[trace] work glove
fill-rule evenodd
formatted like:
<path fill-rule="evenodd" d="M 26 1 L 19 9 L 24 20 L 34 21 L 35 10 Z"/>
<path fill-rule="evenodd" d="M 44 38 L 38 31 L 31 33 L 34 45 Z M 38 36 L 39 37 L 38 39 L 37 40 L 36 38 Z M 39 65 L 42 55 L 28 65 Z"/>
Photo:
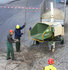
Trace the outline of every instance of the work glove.
<path fill-rule="evenodd" d="M 26 25 L 23 25 L 24 28 Z"/>
<path fill-rule="evenodd" d="M 15 42 L 19 42 L 19 40 L 17 39 L 15 39 Z"/>
<path fill-rule="evenodd" d="M 44 66 L 42 69 L 43 70 L 45 70 Z"/>
<path fill-rule="evenodd" d="M 31 32 L 31 27 L 29 29 Z"/>

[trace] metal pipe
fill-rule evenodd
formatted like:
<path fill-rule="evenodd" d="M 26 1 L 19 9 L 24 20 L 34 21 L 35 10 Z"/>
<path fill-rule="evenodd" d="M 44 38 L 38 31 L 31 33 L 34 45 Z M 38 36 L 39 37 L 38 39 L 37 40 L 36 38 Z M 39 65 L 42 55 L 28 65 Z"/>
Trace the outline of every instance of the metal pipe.
<path fill-rule="evenodd" d="M 25 24 L 26 25 L 26 20 L 27 9 L 25 9 L 25 19 L 24 26 Z M 24 43 L 26 40 L 25 34 L 26 32 L 26 26 L 25 27 L 24 32 Z M 25 7 L 29 6 L 28 5 L 28 0 L 26 0 L 26 4 Z M 25 43 L 24 44 L 25 46 Z"/>
<path fill-rule="evenodd" d="M 64 22 L 65 24 L 66 14 L 66 0 L 65 0 L 64 7 Z"/>
<path fill-rule="evenodd" d="M 54 20 L 54 13 L 53 2 L 50 3 L 51 9 L 51 22 L 55 21 Z"/>

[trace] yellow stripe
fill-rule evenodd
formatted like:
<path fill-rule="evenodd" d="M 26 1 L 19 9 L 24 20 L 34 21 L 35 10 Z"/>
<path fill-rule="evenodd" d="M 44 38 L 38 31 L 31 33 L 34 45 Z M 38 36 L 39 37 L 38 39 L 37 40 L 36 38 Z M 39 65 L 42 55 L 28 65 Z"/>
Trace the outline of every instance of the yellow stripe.
<path fill-rule="evenodd" d="M 31 39 L 30 34 L 29 28 L 28 30 L 28 35 L 29 39 Z"/>
<path fill-rule="evenodd" d="M 34 40 L 41 42 L 44 42 L 44 40 L 35 39 L 31 39 Z"/>
<path fill-rule="evenodd" d="M 44 39 L 45 31 L 43 34 L 43 41 Z"/>

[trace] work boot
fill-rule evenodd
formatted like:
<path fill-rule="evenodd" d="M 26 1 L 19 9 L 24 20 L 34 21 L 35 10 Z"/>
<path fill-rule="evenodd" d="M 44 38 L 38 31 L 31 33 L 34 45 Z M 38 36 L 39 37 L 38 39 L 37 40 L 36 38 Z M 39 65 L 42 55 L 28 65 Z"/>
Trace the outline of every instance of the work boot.
<path fill-rule="evenodd" d="M 12 60 L 15 60 L 13 57 Z"/>
<path fill-rule="evenodd" d="M 10 58 L 10 57 L 6 59 L 8 60 L 12 58 Z"/>

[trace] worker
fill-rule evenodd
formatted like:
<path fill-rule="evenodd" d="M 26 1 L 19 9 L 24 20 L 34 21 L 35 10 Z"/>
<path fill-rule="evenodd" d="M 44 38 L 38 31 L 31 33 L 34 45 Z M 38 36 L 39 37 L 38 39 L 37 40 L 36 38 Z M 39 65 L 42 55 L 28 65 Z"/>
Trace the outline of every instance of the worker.
<path fill-rule="evenodd" d="M 54 62 L 53 57 L 52 59 L 51 57 L 48 61 L 49 66 L 44 67 L 43 70 L 58 70 L 53 66 Z"/>
<path fill-rule="evenodd" d="M 12 37 L 14 31 L 12 30 L 13 29 L 9 30 L 9 35 L 7 37 L 7 60 L 10 59 L 10 53 L 11 55 L 12 60 L 14 60 L 14 52 L 12 43 L 17 42 L 19 40 L 14 40 Z"/>
<path fill-rule="evenodd" d="M 19 52 L 20 51 L 20 37 L 24 34 L 22 32 L 21 34 L 21 29 L 22 29 L 26 26 L 24 24 L 21 28 L 20 26 L 21 25 L 16 25 L 15 34 L 15 39 L 18 39 L 19 41 L 17 42 L 16 43 L 16 52 Z"/>

